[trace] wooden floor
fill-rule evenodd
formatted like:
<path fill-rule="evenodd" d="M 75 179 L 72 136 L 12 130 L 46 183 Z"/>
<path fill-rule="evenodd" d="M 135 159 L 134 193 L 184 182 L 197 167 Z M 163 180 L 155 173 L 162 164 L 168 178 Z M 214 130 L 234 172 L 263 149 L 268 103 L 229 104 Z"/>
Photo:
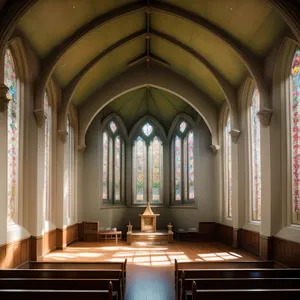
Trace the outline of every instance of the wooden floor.
<path fill-rule="evenodd" d="M 246 261 L 256 261 L 257 257 L 245 251 L 237 250 L 220 243 L 215 242 L 207 243 L 198 243 L 180 242 L 176 240 L 174 244 L 148 245 L 143 243 L 133 246 L 129 246 L 123 242 L 113 242 L 106 241 L 97 243 L 80 242 L 73 244 L 62 251 L 55 251 L 48 254 L 42 259 L 45 261 L 118 261 L 127 257 L 128 262 L 127 271 L 127 285 L 126 300 L 171 300 L 175 299 L 174 290 L 174 261 L 175 257 L 179 261 L 231 261 L 235 260 Z"/>

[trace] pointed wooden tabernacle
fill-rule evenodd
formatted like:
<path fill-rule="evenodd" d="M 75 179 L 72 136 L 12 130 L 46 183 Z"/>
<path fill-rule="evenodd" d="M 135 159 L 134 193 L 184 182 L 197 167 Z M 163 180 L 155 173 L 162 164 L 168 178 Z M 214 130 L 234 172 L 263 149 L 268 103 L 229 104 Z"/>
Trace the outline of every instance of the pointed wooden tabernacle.
<path fill-rule="evenodd" d="M 143 214 L 139 214 L 139 215 L 141 218 L 141 231 L 144 232 L 156 232 L 156 217 L 161 215 L 159 214 L 154 214 L 150 206 L 150 203 L 148 202 L 147 206 Z"/>

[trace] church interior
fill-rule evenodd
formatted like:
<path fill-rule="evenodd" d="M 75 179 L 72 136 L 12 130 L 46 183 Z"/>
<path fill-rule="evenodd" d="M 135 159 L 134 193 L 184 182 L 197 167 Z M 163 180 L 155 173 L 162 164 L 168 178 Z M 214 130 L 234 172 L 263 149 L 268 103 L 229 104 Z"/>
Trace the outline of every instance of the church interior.
<path fill-rule="evenodd" d="M 300 1 L 260 0 L 0 0 L 0 286 L 0 299 L 80 299 L 171 300 L 221 298 L 244 299 L 300 296 Z"/>

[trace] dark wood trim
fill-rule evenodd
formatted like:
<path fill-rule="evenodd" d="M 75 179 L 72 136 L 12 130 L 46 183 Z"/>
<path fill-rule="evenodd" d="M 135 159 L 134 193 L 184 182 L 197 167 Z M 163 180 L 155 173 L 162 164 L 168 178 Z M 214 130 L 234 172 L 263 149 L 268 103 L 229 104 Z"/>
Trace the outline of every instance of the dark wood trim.
<path fill-rule="evenodd" d="M 294 267 L 299 268 L 300 266 L 300 243 L 295 242 L 288 240 L 276 237 L 274 237 L 273 242 L 274 255 L 273 256 L 274 260 L 289 267 Z"/>
<path fill-rule="evenodd" d="M 217 223 L 215 223 L 215 233 L 214 235 L 216 240 L 217 240 L 225 244 L 232 246 L 233 242 L 233 228 L 229 226 L 223 224 Z"/>
<path fill-rule="evenodd" d="M 15 268 L 26 263 L 30 260 L 30 237 L 24 239 L 6 244 L 0 246 L 0 269 L 9 268 Z"/>
<path fill-rule="evenodd" d="M 274 237 L 272 236 L 268 236 L 260 235 L 260 239 L 259 254 L 260 258 L 264 259 L 265 260 L 272 260 L 274 251 L 273 246 Z"/>
<path fill-rule="evenodd" d="M 240 228 L 233 228 L 233 241 L 232 246 L 235 248 L 239 248 L 241 243 L 241 235 L 242 229 Z"/>
<path fill-rule="evenodd" d="M 244 249 L 257 255 L 259 255 L 260 251 L 260 233 L 248 230 L 242 229 L 241 232 L 241 245 L 240 247 Z"/>

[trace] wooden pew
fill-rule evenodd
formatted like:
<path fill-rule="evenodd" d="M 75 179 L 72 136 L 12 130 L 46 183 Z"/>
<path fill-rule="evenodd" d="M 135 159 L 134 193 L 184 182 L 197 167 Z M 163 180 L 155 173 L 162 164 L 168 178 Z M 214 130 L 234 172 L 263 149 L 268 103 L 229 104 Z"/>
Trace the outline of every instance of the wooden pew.
<path fill-rule="evenodd" d="M 182 279 L 179 280 L 180 296 L 180 300 L 187 299 L 191 299 L 193 283 L 195 282 L 198 290 L 212 290 L 235 289 L 296 289 L 300 287 L 300 278 L 215 278 L 185 279 L 184 276 L 184 272 L 182 272 Z"/>
<path fill-rule="evenodd" d="M 222 299 L 239 300 L 243 299 L 244 300 L 264 300 L 272 298 L 279 299 L 283 297 L 290 297 L 296 299 L 300 296 L 300 289 L 253 289 L 229 290 L 197 290 L 197 286 L 194 281 L 192 292 L 192 300 L 204 300 L 202 299 L 217 300 Z"/>
<path fill-rule="evenodd" d="M 126 259 L 122 262 L 53 262 L 35 261 L 31 261 L 27 264 L 23 266 L 22 265 L 22 269 L 88 269 L 88 270 L 92 269 L 101 270 L 103 269 L 108 270 L 108 269 L 115 270 L 122 270 L 122 284 L 123 292 L 125 295 L 126 287 L 126 277 L 127 259 Z"/>
<path fill-rule="evenodd" d="M 197 269 L 197 270 L 204 269 L 239 269 L 252 268 L 250 269 L 259 268 L 273 268 L 274 266 L 274 262 L 272 261 L 250 261 L 252 262 L 244 261 L 237 261 L 231 262 L 233 261 L 217 262 L 184 262 L 178 263 L 178 262 L 175 258 L 175 288 L 177 297 L 179 297 L 179 286 L 178 282 L 181 277 L 181 274 L 182 270 L 186 270 Z M 193 277 L 196 278 L 198 277 Z"/>
<path fill-rule="evenodd" d="M 92 291 L 88 290 L 65 290 L 61 291 L 55 290 L 0 290 L 0 299 L 11 300 L 29 300 L 27 299 L 34 300 L 67 300 L 65 299 L 80 300 L 84 299 L 93 300 L 113 300 L 112 292 L 109 290 L 96 290 Z"/>
<path fill-rule="evenodd" d="M 122 300 L 123 297 L 122 284 L 121 280 L 117 279 L 72 279 L 62 278 L 58 279 L 54 278 L 0 278 L 0 290 L 10 289 L 11 290 L 34 290 L 38 288 L 40 290 L 106 290 L 111 284 L 112 294 L 116 299 Z"/>

